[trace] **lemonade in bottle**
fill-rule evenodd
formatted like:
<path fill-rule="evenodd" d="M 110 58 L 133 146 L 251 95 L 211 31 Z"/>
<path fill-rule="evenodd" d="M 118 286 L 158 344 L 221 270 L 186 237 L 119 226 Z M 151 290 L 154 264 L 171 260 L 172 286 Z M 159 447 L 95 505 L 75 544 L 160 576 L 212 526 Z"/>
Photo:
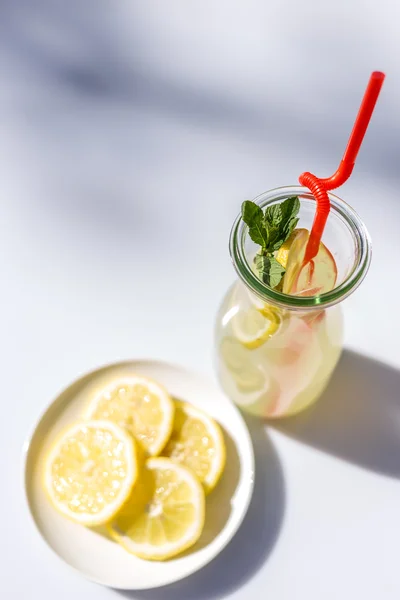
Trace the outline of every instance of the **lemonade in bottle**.
<path fill-rule="evenodd" d="M 329 178 L 321 179 L 306 171 L 298 178 L 302 187 L 291 186 L 272 190 L 242 204 L 242 211 L 233 225 L 230 240 L 231 257 L 240 280 L 229 289 L 218 314 L 216 328 L 216 358 L 218 375 L 225 392 L 238 406 L 251 413 L 268 418 L 291 416 L 306 408 L 316 401 L 328 383 L 341 354 L 343 333 L 343 323 L 340 303 L 358 287 L 367 273 L 371 258 L 371 244 L 366 228 L 354 210 L 338 197 L 327 191 L 340 187 L 350 176 L 385 77 L 382 72 L 373 72 L 371 76 L 343 157 L 336 172 Z"/>
<path fill-rule="evenodd" d="M 264 282 L 257 267 L 260 247 L 249 235 L 250 229 L 240 214 L 233 226 L 230 243 L 231 256 L 239 279 L 229 290 L 218 313 L 216 329 L 217 371 L 222 386 L 230 398 L 245 411 L 268 418 L 287 416 L 297 413 L 312 404 L 325 388 L 341 354 L 343 334 L 343 322 L 340 302 L 355 290 L 366 275 L 371 257 L 371 247 L 368 233 L 358 215 L 338 197 L 330 194 L 330 213 L 318 253 L 312 262 L 313 274 L 309 267 L 301 268 L 315 211 L 315 199 L 305 187 L 277 188 L 256 198 L 255 202 L 264 215 L 269 210 L 270 214 L 296 197 L 298 211 L 294 218 L 298 220 L 288 238 L 274 254 L 278 265 L 274 267 L 278 272 L 272 286 Z M 277 284 L 280 264 L 284 273 Z"/>

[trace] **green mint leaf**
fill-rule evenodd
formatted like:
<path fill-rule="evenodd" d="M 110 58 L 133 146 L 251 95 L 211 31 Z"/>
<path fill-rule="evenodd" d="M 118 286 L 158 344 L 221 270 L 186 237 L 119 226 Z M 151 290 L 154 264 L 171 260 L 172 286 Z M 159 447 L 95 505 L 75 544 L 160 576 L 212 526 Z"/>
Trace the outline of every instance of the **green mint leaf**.
<path fill-rule="evenodd" d="M 263 248 L 265 249 L 268 245 L 269 241 L 268 231 L 264 224 L 264 217 L 262 209 L 258 205 L 251 201 L 246 201 L 242 203 L 242 218 L 249 228 L 249 234 L 252 240 Z"/>
<path fill-rule="evenodd" d="M 282 232 L 282 239 L 283 239 L 282 243 L 284 243 L 289 237 L 295 228 L 296 228 L 299 221 L 299 218 L 292 218 L 288 223 Z"/>
<path fill-rule="evenodd" d="M 297 217 L 298 212 L 300 208 L 300 202 L 298 197 L 292 197 L 287 199 L 278 206 L 280 206 L 282 218 L 279 224 L 279 232 L 274 237 L 270 236 L 271 242 L 268 250 L 271 252 L 277 251 L 288 238 L 297 225 L 299 220 Z"/>
<path fill-rule="evenodd" d="M 292 218 L 296 217 L 300 209 L 300 202 L 297 196 L 288 198 L 279 205 L 281 210 L 282 216 L 282 221 L 285 223 L 289 222 Z"/>
<path fill-rule="evenodd" d="M 280 206 L 282 213 L 281 231 L 282 243 L 284 243 L 288 238 L 297 225 L 299 220 L 297 217 L 297 215 L 300 209 L 300 202 L 298 197 L 291 197 L 282 202 Z"/>
<path fill-rule="evenodd" d="M 275 226 L 277 227 L 271 227 L 268 229 L 269 237 L 268 253 L 272 254 L 274 251 L 279 249 L 283 242 L 282 239 L 282 233 L 280 225 Z"/>
<path fill-rule="evenodd" d="M 265 223 L 267 227 L 278 227 L 282 220 L 282 215 L 281 204 L 276 204 L 266 208 L 264 217 Z"/>
<path fill-rule="evenodd" d="M 272 256 L 270 259 L 270 266 L 269 277 L 270 281 L 269 283 L 270 287 L 275 288 L 280 282 L 285 272 L 285 268 Z"/>
<path fill-rule="evenodd" d="M 300 208 L 300 202 L 298 197 L 290 197 L 281 203 L 267 207 L 264 218 L 264 222 L 269 234 L 269 244 L 267 249 L 269 253 L 272 253 L 280 248 L 280 247 L 288 238 L 298 222 L 296 216 Z"/>
<path fill-rule="evenodd" d="M 274 289 L 280 282 L 285 271 L 284 267 L 272 256 L 268 256 L 257 254 L 255 258 L 255 264 L 259 274 L 261 280 L 268 285 Z"/>
<path fill-rule="evenodd" d="M 293 218 L 285 225 L 280 228 L 277 236 L 272 239 L 272 235 L 270 238 L 271 242 L 268 249 L 270 252 L 274 252 L 278 250 L 282 245 L 289 237 L 298 224 L 299 220 L 298 218 Z"/>
<path fill-rule="evenodd" d="M 268 232 L 268 246 L 267 250 L 271 253 L 273 252 L 281 236 L 280 230 L 282 219 L 282 215 L 281 208 L 280 204 L 276 204 L 266 208 L 264 218 L 264 224 Z"/>

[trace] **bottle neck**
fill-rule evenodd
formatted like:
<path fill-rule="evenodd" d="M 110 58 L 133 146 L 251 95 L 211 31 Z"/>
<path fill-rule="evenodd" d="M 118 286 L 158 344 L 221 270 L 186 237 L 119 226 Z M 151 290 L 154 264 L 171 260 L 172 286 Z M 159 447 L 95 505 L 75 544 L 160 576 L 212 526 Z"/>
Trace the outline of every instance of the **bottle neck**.
<path fill-rule="evenodd" d="M 248 228 L 239 215 L 234 223 L 230 238 L 230 251 L 232 260 L 239 277 L 250 291 L 265 302 L 287 309 L 304 311 L 327 308 L 340 302 L 354 292 L 366 276 L 371 260 L 371 244 L 369 235 L 363 223 L 355 211 L 341 199 L 333 194 L 329 194 L 331 208 L 323 238 L 327 246 L 335 258 L 338 270 L 337 284 L 333 290 L 316 296 L 294 296 L 285 294 L 264 284 L 253 271 L 252 264 L 257 248 L 248 235 Z M 270 190 L 253 199 L 262 209 L 292 196 L 298 196 L 301 203 L 299 227 L 310 229 L 315 212 L 315 200 L 305 187 L 289 186 Z"/>

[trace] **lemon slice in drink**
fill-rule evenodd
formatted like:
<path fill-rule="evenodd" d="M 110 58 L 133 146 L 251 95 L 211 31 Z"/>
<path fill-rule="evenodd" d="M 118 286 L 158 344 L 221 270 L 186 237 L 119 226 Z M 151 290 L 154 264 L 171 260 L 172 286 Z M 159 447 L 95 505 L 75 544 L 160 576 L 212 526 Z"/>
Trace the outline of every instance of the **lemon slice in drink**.
<path fill-rule="evenodd" d="M 252 306 L 247 311 L 239 311 L 232 320 L 232 327 L 234 335 L 246 348 L 251 349 L 257 348 L 264 344 L 270 337 L 276 333 L 280 325 L 281 319 L 278 310 L 273 307 L 266 305 L 261 311 Z"/>
<path fill-rule="evenodd" d="M 110 535 L 128 551 L 144 559 L 162 561 L 178 554 L 190 547 L 198 540 L 204 527 L 205 511 L 205 497 L 203 488 L 194 474 L 187 468 L 162 457 L 154 457 L 146 461 L 130 498 L 108 528 Z"/>
<path fill-rule="evenodd" d="M 308 240 L 309 231 L 306 229 L 299 228 L 294 230 L 289 237 L 283 244 L 279 249 L 276 255 L 276 260 L 286 269 L 287 269 L 289 257 L 289 253 L 294 243 L 296 242 L 296 246 L 302 247 Z"/>
<path fill-rule="evenodd" d="M 221 340 L 220 349 L 220 354 L 224 365 L 229 371 L 230 375 L 225 385 L 229 386 L 232 381 L 231 395 L 235 397 L 235 402 L 240 405 L 244 406 L 253 404 L 268 387 L 266 379 L 260 368 L 252 361 L 251 352 L 242 345 L 237 339 L 230 337 L 225 337 Z"/>
<path fill-rule="evenodd" d="M 189 403 L 175 400 L 175 417 L 171 437 L 162 453 L 173 461 L 184 465 L 192 470 L 203 485 L 207 494 L 216 486 L 225 466 L 226 453 L 223 435 L 219 425 L 209 416 Z"/>
<path fill-rule="evenodd" d="M 240 373 L 247 367 L 252 365 L 251 355 L 247 349 L 234 337 L 227 336 L 222 339 L 219 348 L 221 356 L 225 365 L 231 373 Z"/>
<path fill-rule="evenodd" d="M 173 402 L 166 390 L 157 383 L 142 376 L 131 375 L 121 377 L 113 381 L 93 398 L 88 408 L 86 416 L 90 419 L 104 419 L 109 420 L 128 430 L 139 443 L 147 455 L 158 455 L 166 444 L 172 429 L 174 410 Z"/>
<path fill-rule="evenodd" d="M 137 475 L 137 465 L 135 445 L 129 434 L 115 424 L 105 421 L 91 421 L 75 424 L 63 433 L 54 445 L 48 456 L 45 468 L 45 487 L 53 504 L 58 511 L 75 522 L 89 526 L 99 525 L 105 523 L 114 517 L 129 496 Z"/>
<path fill-rule="evenodd" d="M 271 379 L 262 370 L 259 366 L 253 365 L 251 367 L 243 371 L 244 372 L 233 377 L 239 395 L 235 395 L 235 400 L 237 405 L 249 412 L 253 412 L 256 407 L 260 408 L 261 403 L 265 404 L 267 399 L 271 398 L 271 392 L 274 391 L 271 385 Z"/>

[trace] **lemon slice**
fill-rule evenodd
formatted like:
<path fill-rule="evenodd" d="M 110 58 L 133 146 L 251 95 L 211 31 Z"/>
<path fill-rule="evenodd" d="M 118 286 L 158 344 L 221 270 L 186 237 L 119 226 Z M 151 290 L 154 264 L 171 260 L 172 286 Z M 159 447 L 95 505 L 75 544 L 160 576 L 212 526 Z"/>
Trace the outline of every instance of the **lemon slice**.
<path fill-rule="evenodd" d="M 251 364 L 246 369 L 234 375 L 235 382 L 239 391 L 244 394 L 259 393 L 268 389 L 269 385 L 266 376 L 257 364 Z"/>
<path fill-rule="evenodd" d="M 174 410 L 173 402 L 166 390 L 155 382 L 142 376 L 131 375 L 121 377 L 111 383 L 93 398 L 88 408 L 86 417 L 90 419 L 104 419 L 112 421 L 129 431 L 136 439 L 147 454 L 153 456 L 159 454 L 165 445 L 170 435 L 172 429 Z"/>
<path fill-rule="evenodd" d="M 163 453 L 174 462 L 183 464 L 192 470 L 203 485 L 207 494 L 216 486 L 225 465 L 226 453 L 223 435 L 219 425 L 209 416 L 189 403 L 175 400 L 175 417 L 171 437 Z"/>
<path fill-rule="evenodd" d="M 280 391 L 277 382 L 269 372 L 269 357 L 264 356 L 259 364 L 255 362 L 251 352 L 243 347 L 235 338 L 226 337 L 221 340 L 220 353 L 224 365 L 229 372 L 224 377 L 224 384 L 229 397 L 244 411 L 258 415 L 269 416 L 279 398 Z"/>
<path fill-rule="evenodd" d="M 234 335 L 246 348 L 251 349 L 257 348 L 264 344 L 271 336 L 275 334 L 279 327 L 281 320 L 278 310 L 271 306 L 265 306 L 261 311 L 252 306 L 248 310 L 242 311 L 238 311 L 232 320 L 232 327 Z"/>
<path fill-rule="evenodd" d="M 300 228 L 294 230 L 289 237 L 279 249 L 276 255 L 276 259 L 286 270 L 288 263 L 289 257 L 289 253 L 294 243 L 296 242 L 296 246 L 298 245 L 303 246 L 304 243 L 308 241 L 308 237 L 309 233 L 307 229 Z"/>
<path fill-rule="evenodd" d="M 45 468 L 45 486 L 52 502 L 57 510 L 77 523 L 90 526 L 103 524 L 113 518 L 129 496 L 137 475 L 137 465 L 135 445 L 128 433 L 114 424 L 106 421 L 91 421 L 75 424 L 61 435 L 50 451 Z"/>
<path fill-rule="evenodd" d="M 131 497 L 117 516 L 108 526 L 109 534 L 128 551 L 144 559 L 161 561 L 180 553 L 194 544 L 200 536 L 204 526 L 205 512 L 205 501 L 204 490 L 194 474 L 187 468 L 162 457 L 155 457 L 147 460 L 141 472 Z"/>
<path fill-rule="evenodd" d="M 247 368 L 252 366 L 251 353 L 234 337 L 227 336 L 222 339 L 220 345 L 220 354 L 223 362 L 230 372 L 235 373 L 240 373 Z"/>
<path fill-rule="evenodd" d="M 222 339 L 220 346 L 220 354 L 224 364 L 230 373 L 229 380 L 231 379 L 234 386 L 232 391 L 235 398 L 235 402 L 242 406 L 250 405 L 254 403 L 268 386 L 265 376 L 260 369 L 251 359 L 250 351 L 243 347 L 243 345 L 234 338 L 226 337 Z"/>
<path fill-rule="evenodd" d="M 234 377 L 235 384 L 239 394 L 235 396 L 236 404 L 240 407 L 245 409 L 248 411 L 255 407 L 260 405 L 260 401 L 270 397 L 272 388 L 270 379 L 257 365 L 252 365 L 252 368 L 246 370 Z"/>

